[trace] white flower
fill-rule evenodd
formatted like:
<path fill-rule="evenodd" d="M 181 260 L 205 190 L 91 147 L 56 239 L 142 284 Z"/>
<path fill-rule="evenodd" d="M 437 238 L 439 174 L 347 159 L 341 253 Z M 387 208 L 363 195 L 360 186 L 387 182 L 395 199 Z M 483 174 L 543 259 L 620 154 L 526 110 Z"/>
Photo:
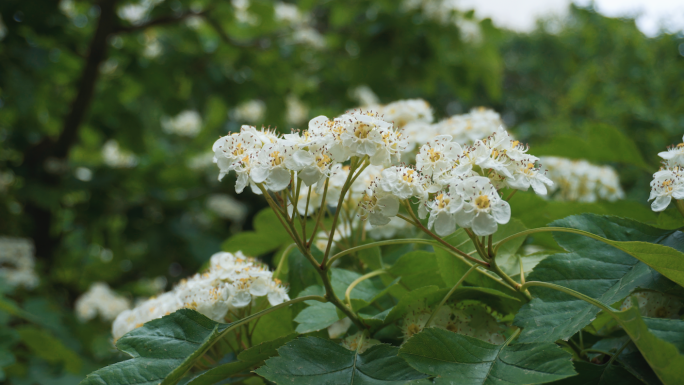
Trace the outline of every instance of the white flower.
<path fill-rule="evenodd" d="M 78 318 L 83 322 L 88 321 L 94 318 L 99 314 L 103 321 L 112 321 L 122 312 L 130 308 L 130 301 L 124 297 L 119 295 L 110 289 L 106 283 L 100 282 L 96 282 L 91 285 L 88 291 L 79 297 L 76 301 L 75 308 Z"/>
<path fill-rule="evenodd" d="M 392 124 L 384 121 L 376 113 L 357 111 L 340 116 L 336 121 L 340 121 L 343 126 L 343 130 L 340 136 L 343 146 L 347 148 L 349 153 L 354 156 L 362 157 L 366 155 L 371 158 L 371 164 L 376 165 L 382 165 L 384 160 L 385 153 L 376 158 L 374 157 L 383 145 L 383 134 L 387 131 L 392 131 Z"/>
<path fill-rule="evenodd" d="M 237 164 L 238 162 L 249 163 L 250 156 L 255 155 L 263 145 L 258 136 L 255 127 L 247 126 L 242 126 L 240 132 L 219 138 L 213 145 L 212 149 L 214 152 L 214 162 L 218 165 L 220 172 L 218 179 L 220 180 L 228 173 L 232 170 L 236 170 L 240 168 L 244 168 L 244 165 Z"/>
<path fill-rule="evenodd" d="M 262 121 L 266 113 L 266 106 L 264 102 L 260 100 L 250 100 L 240 104 L 231 111 L 231 119 L 238 121 L 242 121 L 252 123 L 257 123 Z"/>
<path fill-rule="evenodd" d="M 475 176 L 467 179 L 452 188 L 450 192 L 452 196 L 457 194 L 461 196 L 463 200 L 463 208 L 457 212 L 455 219 L 459 226 L 466 228 L 471 228 L 476 235 L 481 236 L 491 235 L 496 232 L 499 224 L 506 224 L 510 220 L 511 212 L 509 204 L 500 198 L 497 191 L 487 177 Z"/>
<path fill-rule="evenodd" d="M 658 212 L 665 210 L 673 198 L 678 200 L 680 199 L 684 199 L 684 185 L 683 172 L 684 170 L 678 167 L 676 167 L 669 169 L 662 169 L 654 174 L 654 178 L 650 184 L 652 189 L 648 200 L 654 200 L 651 206 L 652 210 Z"/>
<path fill-rule="evenodd" d="M 549 187 L 549 193 L 554 195 L 554 199 L 587 202 L 594 202 L 599 199 L 613 201 L 624 198 L 624 193 L 620 185 L 618 174 L 609 166 L 595 166 L 584 160 L 573 160 L 556 157 L 541 157 L 539 162 L 547 171 L 546 176 L 555 183 Z"/>
<path fill-rule="evenodd" d="M 386 121 L 391 122 L 398 127 L 404 127 L 407 123 L 416 122 L 420 122 L 431 123 L 433 120 L 433 113 L 431 107 L 425 100 L 419 99 L 410 99 L 406 100 L 399 100 L 383 106 L 381 106 L 378 112 Z"/>
<path fill-rule="evenodd" d="M 512 169 L 513 177 L 506 179 L 506 183 L 512 188 L 526 191 L 531 185 L 536 194 L 543 195 L 547 195 L 547 185 L 552 186 L 553 182 L 543 174 L 539 168 L 535 167 L 535 164 L 538 158 L 528 155 L 527 157 L 515 162 L 510 168 Z"/>
<path fill-rule="evenodd" d="M 390 217 L 394 217 L 398 214 L 399 206 L 399 201 L 397 197 L 378 188 L 369 188 L 367 194 L 364 195 L 359 205 L 361 212 L 360 216 L 363 220 L 368 219 L 372 226 L 385 225 L 390 222 Z"/>
<path fill-rule="evenodd" d="M 110 138 L 102 147 L 102 155 L 104 163 L 108 166 L 114 168 L 131 168 L 136 166 L 138 161 L 136 156 L 127 152 L 120 150 L 119 143 Z"/>
<path fill-rule="evenodd" d="M 275 306 L 290 300 L 290 298 L 287 293 L 288 288 L 282 285 L 281 281 L 277 279 L 274 279 L 270 286 L 268 291 L 267 298 L 271 306 Z"/>
<path fill-rule="evenodd" d="M 202 119 L 198 112 L 193 110 L 187 110 L 182 112 L 175 117 L 171 118 L 165 117 L 161 119 L 162 128 L 166 133 L 192 137 L 196 136 L 200 132 L 202 125 Z"/>
<path fill-rule="evenodd" d="M 286 100 L 286 121 L 290 124 L 296 125 L 305 122 L 308 117 L 309 112 L 309 108 L 294 95 L 289 95 Z"/>
<path fill-rule="evenodd" d="M 0 236 L 0 280 L 7 285 L 14 287 L 23 287 L 27 289 L 31 289 L 37 286 L 39 282 L 38 276 L 34 270 L 35 263 L 33 242 L 29 239 L 17 238 L 14 237 Z"/>
<path fill-rule="evenodd" d="M 428 204 L 428 208 L 430 215 L 428 222 L 428 228 L 434 228 L 436 233 L 441 236 L 446 236 L 451 234 L 455 231 L 456 225 L 456 214 L 462 209 L 464 204 L 461 196 L 457 194 L 451 195 L 451 194 L 443 192 L 435 196 L 434 200 Z"/>
<path fill-rule="evenodd" d="M 290 170 L 287 168 L 287 164 L 292 162 L 288 159 L 293 155 L 292 147 L 285 146 L 279 143 L 264 146 L 260 151 L 257 158 L 257 164 L 253 166 L 250 175 L 253 182 L 258 184 L 263 183 L 268 190 L 276 192 L 284 189 L 290 184 L 291 178 Z"/>
<path fill-rule="evenodd" d="M 684 166 L 684 142 L 679 144 L 671 147 L 666 151 L 658 153 L 659 156 L 665 160 L 667 167 Z M 682 140 L 684 141 L 684 136 Z"/>
<path fill-rule="evenodd" d="M 407 167 L 400 167 L 394 166 L 382 171 L 381 177 L 379 181 L 379 185 L 382 190 L 391 194 L 402 200 L 408 199 L 412 197 L 423 198 L 426 193 L 424 186 L 427 179 L 415 170 Z"/>
<path fill-rule="evenodd" d="M 221 217 L 235 222 L 242 223 L 246 217 L 248 209 L 245 204 L 226 194 L 212 194 L 207 198 L 206 203 L 207 208 Z"/>
<path fill-rule="evenodd" d="M 416 157 L 416 168 L 423 174 L 427 176 L 438 176 L 452 169 L 455 161 L 462 152 L 460 144 L 451 142 L 452 138 L 449 134 L 438 136 L 421 147 L 420 151 Z"/>

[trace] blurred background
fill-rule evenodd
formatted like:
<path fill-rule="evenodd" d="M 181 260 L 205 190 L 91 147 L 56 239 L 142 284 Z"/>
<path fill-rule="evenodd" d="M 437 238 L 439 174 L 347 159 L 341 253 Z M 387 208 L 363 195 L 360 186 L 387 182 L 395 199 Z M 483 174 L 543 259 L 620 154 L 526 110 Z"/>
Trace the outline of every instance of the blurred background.
<path fill-rule="evenodd" d="M 231 176 L 219 182 L 211 151 L 212 142 L 245 124 L 276 127 L 283 132 L 306 127 L 309 119 L 318 115 L 336 116 L 356 106 L 420 97 L 429 102 L 438 120 L 483 106 L 496 110 L 513 135 L 532 146 L 531 153 L 584 160 L 616 170 L 624 195 L 619 198 L 546 201 L 522 194 L 513 214 L 532 227 L 578 212 L 613 214 L 671 226 L 673 216 L 652 214 L 647 201 L 651 176 L 659 167 L 657 152 L 679 142 L 684 130 L 684 6 L 678 1 L 517 1 L 381 0 L 315 1 L 213 0 L 4 0 L 0 2 L 0 274 L 0 286 L 5 298 L 0 313 L 0 326 L 9 323 L 8 308 L 15 302 L 52 325 L 51 338 L 80 357 L 76 367 L 54 358 L 29 355 L 31 334 L 22 333 L 23 344 L 14 358 L 0 357 L 0 380 L 6 373 L 17 383 L 72 383 L 86 373 L 120 357 L 112 350 L 107 319 L 86 320 L 73 312 L 75 300 L 95 282 L 104 282 L 130 300 L 156 294 L 195 271 L 235 233 L 252 230 L 252 218 L 266 203 L 249 193 L 235 195 Z M 30 255 L 32 260 L 18 267 L 10 253 Z"/>

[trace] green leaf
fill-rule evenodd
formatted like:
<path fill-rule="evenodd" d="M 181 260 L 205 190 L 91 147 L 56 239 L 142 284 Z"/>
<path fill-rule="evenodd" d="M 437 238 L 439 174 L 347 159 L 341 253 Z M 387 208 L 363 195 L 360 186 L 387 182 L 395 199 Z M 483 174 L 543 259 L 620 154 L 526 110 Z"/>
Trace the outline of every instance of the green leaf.
<path fill-rule="evenodd" d="M 554 383 L 558 385 L 613 385 L 617 384 L 622 385 L 643 385 L 643 382 L 634 376 L 625 369 L 619 366 L 614 363 L 610 365 L 606 364 L 602 365 L 597 365 L 581 361 L 579 361 L 574 364 L 579 375 L 573 377 L 567 378 Z"/>
<path fill-rule="evenodd" d="M 306 257 L 301 253 L 299 249 L 295 248 L 292 253 L 288 256 L 288 282 L 290 285 L 290 289 L 289 293 L 292 299 L 299 296 L 300 292 L 311 285 L 319 284 L 321 279 L 316 269 Z M 323 253 L 314 247 L 312 247 L 312 254 L 318 261 L 322 261 Z"/>
<path fill-rule="evenodd" d="M 63 364 L 66 370 L 72 373 L 79 373 L 82 365 L 82 360 L 76 353 L 67 347 L 58 339 L 51 334 L 46 330 L 31 326 L 25 326 L 15 329 L 19 335 L 22 342 L 31 350 L 33 354 L 51 363 L 59 363 Z"/>
<path fill-rule="evenodd" d="M 413 367 L 419 371 L 436 377 L 435 384 L 481 385 L 488 384 L 540 384 L 559 380 L 576 374 L 571 363 L 571 355 L 552 343 L 540 343 L 508 345 L 493 345 L 477 339 L 437 328 L 427 328 L 408 340 L 400 349 L 399 356 L 403 358 Z"/>
<path fill-rule="evenodd" d="M 252 337 L 252 342 L 255 344 L 259 344 L 263 342 L 270 341 L 293 333 L 295 329 L 293 324 L 292 307 L 285 307 L 265 315 L 260 318 L 254 329 Z"/>
<path fill-rule="evenodd" d="M 682 368 L 684 368 L 684 357 L 675 345 L 658 338 L 654 333 L 649 330 L 647 325 L 642 318 L 637 307 L 633 306 L 621 312 L 612 312 L 612 314 L 620 324 L 632 340 L 656 374 L 665 385 L 673 385 L 682 383 Z M 638 303 L 635 297 L 632 303 Z M 663 335 L 661 330 L 660 334 Z"/>
<path fill-rule="evenodd" d="M 383 344 L 373 346 L 362 354 L 347 349 L 331 341 L 317 338 L 297 338 L 278 350 L 279 356 L 266 361 L 265 365 L 258 369 L 256 373 L 278 384 L 316 385 L 327 384 L 344 385 L 348 384 L 367 385 L 403 385 L 412 380 L 422 379 L 426 376 L 414 370 L 403 360 L 397 356 L 398 348 Z"/>
<path fill-rule="evenodd" d="M 239 361 L 250 362 L 260 362 L 276 355 L 277 355 L 277 349 L 296 338 L 297 334 L 293 333 L 274 340 L 261 343 L 241 352 L 237 357 Z"/>
<path fill-rule="evenodd" d="M 248 370 L 256 364 L 252 362 L 235 361 L 217 366 L 206 371 L 195 377 L 186 384 L 189 385 L 213 385 L 221 381 Z"/>
<path fill-rule="evenodd" d="M 277 355 L 277 349 L 295 338 L 295 333 L 283 337 L 256 345 L 240 353 L 237 358 L 238 360 L 220 365 L 210 369 L 202 373 L 189 381 L 187 385 L 211 385 L 245 371 L 259 364 L 263 361 L 269 358 Z"/>
<path fill-rule="evenodd" d="M 190 309 L 181 309 L 171 314 L 149 322 L 121 337 L 115 345 L 120 350 L 133 358 L 100 369 L 88 375 L 80 384 L 84 385 L 105 384 L 109 385 L 156 384 L 166 385 L 175 384 L 206 352 L 216 341 L 238 326 L 261 315 L 258 313 L 231 324 L 218 323 Z"/>
<path fill-rule="evenodd" d="M 650 332 L 654 334 L 658 338 L 673 344 L 679 350 L 680 354 L 684 354 L 684 321 L 679 319 L 665 319 L 642 317 L 643 320 L 646 324 Z"/>
<path fill-rule="evenodd" d="M 350 295 L 352 302 L 352 307 L 357 310 L 366 306 L 369 304 L 381 293 L 382 289 L 375 286 L 372 280 L 366 279 L 355 286 Z M 334 292 L 339 298 L 344 299 L 346 290 L 352 282 L 361 276 L 361 274 L 348 270 L 333 268 L 331 271 L 331 283 Z"/>
<path fill-rule="evenodd" d="M 417 250 L 405 254 L 398 259 L 388 272 L 391 277 L 401 277 L 402 287 L 411 290 L 430 285 L 445 286 L 441 276 L 436 254 L 432 252 Z"/>
<path fill-rule="evenodd" d="M 312 303 L 309 306 L 300 312 L 295 318 L 295 322 L 299 323 L 295 330 L 299 333 L 307 333 L 320 330 L 326 328 L 336 322 L 341 318 L 338 313 L 336 306 L 331 303 L 324 303 L 311 301 L 307 301 Z"/>
<path fill-rule="evenodd" d="M 557 242 L 570 253 L 552 255 L 539 263 L 528 277 L 528 281 L 540 281 L 554 283 L 574 290 L 605 303 L 611 304 L 624 298 L 635 288 L 657 286 L 661 276 L 651 270 L 648 266 L 615 247 L 582 235 L 567 233 L 554 233 Z M 568 338 L 585 326 L 595 317 L 599 309 L 588 303 L 555 290 L 543 288 L 530 288 L 536 298 L 522 307 L 515 319 L 515 324 L 524 328 L 520 338 L 520 342 L 542 342 Z M 633 242 L 680 253 L 669 247 L 644 242 L 658 242 L 679 247 L 680 233 L 651 227 L 626 219 L 585 214 L 566 218 L 552 223 L 551 226 L 579 229 L 612 240 L 620 241 L 629 239 L 642 242 Z"/>

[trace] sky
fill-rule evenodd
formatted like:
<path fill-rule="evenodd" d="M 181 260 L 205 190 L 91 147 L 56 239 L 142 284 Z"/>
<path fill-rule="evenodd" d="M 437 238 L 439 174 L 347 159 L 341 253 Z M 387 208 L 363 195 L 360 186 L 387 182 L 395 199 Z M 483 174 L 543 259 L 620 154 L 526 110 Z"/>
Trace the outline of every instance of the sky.
<path fill-rule="evenodd" d="M 480 18 L 491 18 L 496 25 L 514 30 L 526 32 L 534 29 L 536 19 L 541 16 L 556 15 L 562 15 L 566 13 L 571 0 L 457 0 L 463 9 L 475 9 L 476 15 Z M 610 17 L 637 16 L 637 25 L 647 36 L 656 36 L 659 32 L 662 25 L 671 32 L 684 30 L 684 0 L 594 0 L 594 5 L 599 12 Z M 575 0 L 574 3 L 581 6 L 587 6 L 591 4 L 592 0 Z"/>

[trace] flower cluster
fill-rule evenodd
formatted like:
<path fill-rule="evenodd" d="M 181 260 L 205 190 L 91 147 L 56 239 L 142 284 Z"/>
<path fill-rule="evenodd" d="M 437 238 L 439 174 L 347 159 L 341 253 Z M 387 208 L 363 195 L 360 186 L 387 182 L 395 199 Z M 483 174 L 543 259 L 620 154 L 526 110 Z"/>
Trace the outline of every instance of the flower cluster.
<path fill-rule="evenodd" d="M 499 345 L 504 343 L 505 339 L 502 326 L 498 323 L 495 317 L 490 314 L 486 308 L 476 304 L 471 304 L 461 307 L 454 305 L 444 305 L 440 308 L 429 326 L 443 329 L 460 334 L 476 338 L 490 343 Z M 422 304 L 414 307 L 410 310 L 404 318 L 401 327 L 403 334 L 405 340 L 422 331 L 425 327 L 433 312 L 433 309 Z"/>
<path fill-rule="evenodd" d="M 526 190 L 531 187 L 537 194 L 544 195 L 553 182 L 545 176 L 538 163 L 539 158 L 527 153 L 528 148 L 510 137 L 501 126 L 495 133 L 470 145 L 461 146 L 449 135 L 438 136 L 422 146 L 416 157 L 416 167 L 391 167 L 382 171 L 381 177 L 370 186 L 361 204 L 363 215 L 368 217 L 371 224 L 380 225 L 388 223 L 390 218 L 397 215 L 401 201 L 415 198 L 419 203 L 419 216 L 424 219 L 429 215 L 428 228 L 434 228 L 438 235 L 445 236 L 454 232 L 457 224 L 464 228 L 471 228 L 475 235 L 486 236 L 496 232 L 498 225 L 508 223 L 511 214 L 509 204 L 499 196 L 499 191 L 503 188 Z"/>
<path fill-rule="evenodd" d="M 255 259 L 245 256 L 240 252 L 233 253 L 221 252 L 213 255 L 210 260 L 210 266 L 208 270 L 183 281 L 171 291 L 145 301 L 133 309 L 125 311 L 118 315 L 112 326 L 112 332 L 115 339 L 153 319 L 159 318 L 182 308 L 193 309 L 216 321 L 223 321 L 229 313 L 234 314 L 249 306 L 259 297 L 267 297 L 269 303 L 274 306 L 288 300 L 287 288 L 277 279 L 273 279 L 273 273 Z"/>
<path fill-rule="evenodd" d="M 79 297 L 75 304 L 76 313 L 79 319 L 83 322 L 93 319 L 99 315 L 103 321 L 112 321 L 122 312 L 130 309 L 130 301 L 126 298 L 111 290 L 107 284 L 102 282 L 96 282 L 91 285 L 88 291 Z"/>
<path fill-rule="evenodd" d="M 665 151 L 658 154 L 663 160 L 661 169 L 653 175 L 653 179 L 650 184 L 651 188 L 649 201 L 654 200 L 651 207 L 653 211 L 659 212 L 665 210 L 669 205 L 672 199 L 680 200 L 684 198 L 684 142 L 672 147 Z"/>
<path fill-rule="evenodd" d="M 138 162 L 137 157 L 133 154 L 121 150 L 119 144 L 114 139 L 110 139 L 102 146 L 102 157 L 105 164 L 110 167 L 115 168 L 131 168 L 136 166 Z"/>
<path fill-rule="evenodd" d="M 234 170 L 237 175 L 236 190 L 239 194 L 248 184 L 257 195 L 264 189 L 277 192 L 289 187 L 294 175 L 308 187 L 313 186 L 318 194 L 322 192 L 326 181 L 335 171 L 343 168 L 341 164 L 351 158 L 368 156 L 372 165 L 386 166 L 399 157 L 406 144 L 401 135 L 391 124 L 383 120 L 375 113 L 368 111 L 353 111 L 331 120 L 324 116 L 320 116 L 311 120 L 307 131 L 281 135 L 269 130 L 258 130 L 252 126 L 242 126 L 240 132 L 221 138 L 214 143 L 215 160 L 221 171 L 219 178 Z"/>
<path fill-rule="evenodd" d="M 592 202 L 599 200 L 615 201 L 624 198 L 624 192 L 620 186 L 619 177 L 615 170 L 609 166 L 600 166 L 594 165 L 584 160 L 575 160 L 550 156 L 548 157 L 540 157 L 548 176 L 555 184 L 549 188 L 550 195 L 555 199 L 567 201 Z"/>
<path fill-rule="evenodd" d="M 230 113 L 231 118 L 237 121 L 243 121 L 251 123 L 255 123 L 260 122 L 264 119 L 266 112 L 266 105 L 263 101 L 259 100 L 250 100 L 242 103 L 233 109 Z"/>
<path fill-rule="evenodd" d="M 28 239 L 2 236 L 0 239 L 0 282 L 11 287 L 23 287 L 29 289 L 36 287 L 40 281 L 34 270 L 34 246 L 32 241 Z"/>
<path fill-rule="evenodd" d="M 194 137 L 199 133 L 202 127 L 202 120 L 200 115 L 197 111 L 191 110 L 187 110 L 182 112 L 173 118 L 165 117 L 161 119 L 161 125 L 165 133 L 180 135 L 181 136 Z"/>
<path fill-rule="evenodd" d="M 492 110 L 481 107 L 473 109 L 468 114 L 455 115 L 435 123 L 427 122 L 419 120 L 415 120 L 405 125 L 404 130 L 406 135 L 412 138 L 412 143 L 416 143 L 416 147 L 409 147 L 408 150 L 413 150 L 427 143 L 436 136 L 445 135 L 450 135 L 455 142 L 463 144 L 473 144 L 477 141 L 492 134 L 500 127 L 504 127 L 503 121 L 498 113 Z"/>

